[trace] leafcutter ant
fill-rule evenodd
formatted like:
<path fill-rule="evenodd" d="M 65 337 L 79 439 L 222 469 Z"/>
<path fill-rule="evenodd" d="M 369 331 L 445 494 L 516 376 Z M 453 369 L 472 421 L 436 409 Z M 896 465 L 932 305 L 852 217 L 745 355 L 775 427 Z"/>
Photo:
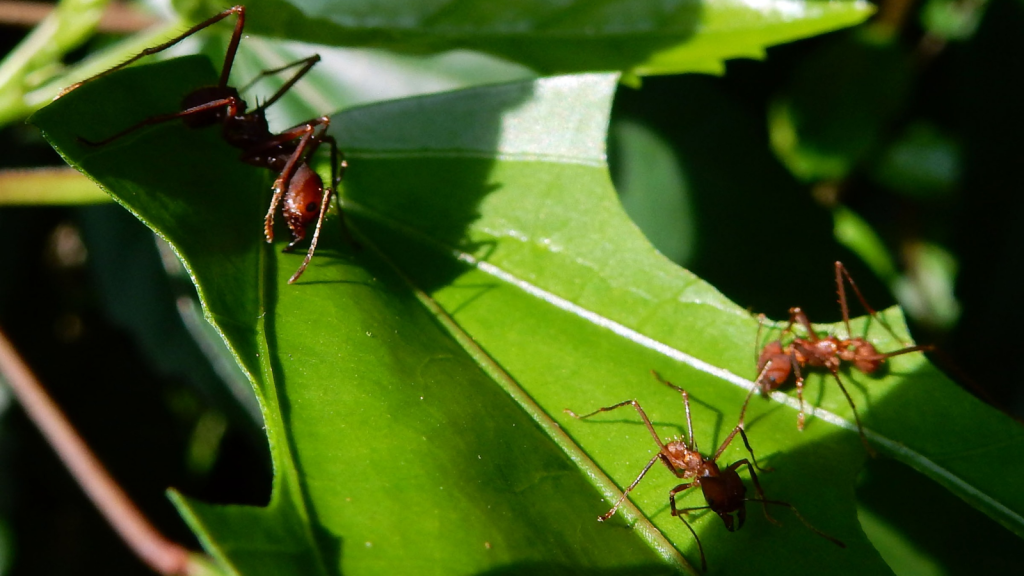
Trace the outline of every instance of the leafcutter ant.
<path fill-rule="evenodd" d="M 840 338 L 834 335 L 819 336 L 812 326 L 806 314 L 798 307 L 790 308 L 789 321 L 783 332 L 793 335 L 792 340 L 784 346 L 781 339 L 770 342 L 760 351 L 757 361 L 758 376 L 742 407 L 739 422 L 743 424 L 747 405 L 754 391 L 759 390 L 764 397 L 787 382 L 792 374 L 794 378 L 800 405 L 798 428 L 803 431 L 805 419 L 805 406 L 803 396 L 804 377 L 801 368 L 824 367 L 833 377 L 852 409 L 861 439 L 868 453 L 874 455 L 874 451 L 868 443 L 854 402 L 839 376 L 839 370 L 842 362 L 848 362 L 856 369 L 867 374 L 875 373 L 888 358 L 917 351 L 928 351 L 934 348 L 928 345 L 916 345 L 885 353 L 878 352 L 875 346 L 862 337 L 854 337 L 851 330 L 844 281 L 848 281 L 865 310 L 891 334 L 896 336 L 888 325 L 866 301 L 849 273 L 840 261 L 834 263 L 838 298 L 848 338 Z M 794 324 L 799 324 L 807 333 L 806 337 L 796 336 L 793 331 Z M 759 318 L 758 341 L 764 318 L 762 314 Z"/>
<path fill-rule="evenodd" d="M 672 488 L 669 492 L 671 515 L 679 518 L 694 537 L 700 551 L 702 570 L 708 570 L 702 545 L 696 533 L 683 516 L 691 511 L 710 509 L 719 516 L 730 533 L 743 527 L 746 517 L 745 502 L 761 502 L 765 516 L 772 524 L 781 525 L 768 513 L 767 504 L 787 506 L 810 530 L 839 546 L 845 548 L 845 543 L 818 530 L 805 519 L 791 503 L 766 498 L 755 471 L 755 467 L 763 472 L 771 471 L 758 465 L 743 427 L 739 424 L 729 433 L 712 457 L 707 458 L 699 452 L 693 432 L 688 394 L 684 389 L 673 384 L 652 371 L 655 378 L 682 394 L 687 424 L 687 439 L 676 438 L 666 441 L 660 439 L 647 415 L 636 400 L 629 400 L 580 416 L 568 409 L 564 411 L 574 418 L 583 419 L 626 406 L 634 406 L 659 449 L 608 512 L 599 517 L 598 521 L 609 520 L 658 459 L 678 478 L 690 481 Z M 738 433 L 752 459 L 742 458 L 722 470 L 716 462 Z M 676 503 L 676 494 L 699 486 L 707 504 L 702 506 L 679 508 Z M 746 498 L 746 488 L 738 472 L 743 465 L 747 467 L 758 498 Z"/>
<path fill-rule="evenodd" d="M 321 59 L 317 54 L 273 70 L 264 71 L 256 79 L 290 70 L 298 69 L 270 98 L 250 111 L 239 90 L 228 85 L 228 80 L 244 27 L 245 11 L 244 6 L 234 6 L 195 26 L 169 41 L 147 49 L 126 61 L 87 80 L 66 88 L 63 94 L 85 83 L 109 74 L 142 58 L 165 50 L 198 32 L 232 15 L 238 16 L 226 53 L 218 84 L 193 90 L 183 98 L 180 111 L 153 116 L 95 143 L 81 138 L 86 144 L 97 146 L 108 144 L 142 128 L 181 118 L 187 126 L 196 129 L 220 124 L 223 137 L 231 145 L 242 150 L 241 160 L 247 164 L 270 169 L 278 175 L 273 185 L 273 195 L 264 223 L 264 234 L 268 243 L 273 241 L 275 214 L 280 203 L 284 218 L 291 232 L 292 240 L 284 250 L 291 251 L 305 238 L 307 226 L 315 220 L 317 224 L 305 259 L 288 282 L 293 283 L 301 276 L 312 258 L 331 197 L 339 184 L 347 165 L 333 137 L 325 134 L 331 120 L 326 116 L 310 120 L 276 135 L 270 132 L 266 118 L 266 109 L 278 100 Z M 308 164 L 319 147 L 325 143 L 330 147 L 332 187 L 325 187 L 319 175 Z M 348 234 L 342 217 L 343 231 Z"/>

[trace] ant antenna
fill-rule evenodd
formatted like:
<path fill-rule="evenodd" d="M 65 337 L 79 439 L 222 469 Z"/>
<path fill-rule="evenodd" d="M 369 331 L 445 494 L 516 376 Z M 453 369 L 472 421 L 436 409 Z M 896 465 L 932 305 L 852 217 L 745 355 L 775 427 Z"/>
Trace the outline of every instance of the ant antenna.
<path fill-rule="evenodd" d="M 652 369 L 651 374 L 660 382 L 680 392 L 684 403 L 687 422 L 688 445 L 691 450 L 695 451 L 699 451 L 694 438 L 689 401 L 687 392 L 682 388 L 673 384 L 664 378 L 656 371 Z"/>
<path fill-rule="evenodd" d="M 320 213 L 309 248 L 302 264 L 288 281 L 289 284 L 293 284 L 302 274 L 312 259 L 318 240 L 327 209 L 333 196 L 333 188 L 327 187 L 324 191 L 324 196 L 320 208 Z"/>

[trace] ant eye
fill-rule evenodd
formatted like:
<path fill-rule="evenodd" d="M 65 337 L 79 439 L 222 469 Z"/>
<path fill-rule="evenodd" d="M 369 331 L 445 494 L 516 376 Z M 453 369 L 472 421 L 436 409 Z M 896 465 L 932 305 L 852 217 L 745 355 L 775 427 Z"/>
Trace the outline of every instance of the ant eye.
<path fill-rule="evenodd" d="M 306 207 L 306 211 L 309 212 L 314 212 L 318 211 L 318 204 L 314 202 L 310 202 Z"/>

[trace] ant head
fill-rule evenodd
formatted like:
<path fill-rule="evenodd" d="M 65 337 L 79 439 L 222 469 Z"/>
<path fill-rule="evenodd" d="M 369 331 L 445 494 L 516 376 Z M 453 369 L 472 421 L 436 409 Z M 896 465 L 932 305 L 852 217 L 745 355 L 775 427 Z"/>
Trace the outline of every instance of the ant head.
<path fill-rule="evenodd" d="M 297 169 L 289 184 L 288 190 L 285 195 L 282 210 L 295 242 L 304 238 L 306 226 L 319 218 L 323 193 L 323 183 L 318 174 L 310 168 L 308 164 L 303 163 Z"/>
<path fill-rule="evenodd" d="M 869 374 L 876 372 L 882 364 L 884 359 L 873 345 L 863 338 L 857 337 L 845 341 L 845 345 L 840 349 L 840 358 L 845 361 L 852 363 L 854 368 L 864 373 Z"/>
<path fill-rule="evenodd" d="M 783 384 L 789 377 L 792 370 L 791 357 L 784 352 L 781 342 L 774 341 L 765 345 L 758 359 L 758 372 L 761 376 L 758 384 L 769 390 L 774 390 Z"/>
<path fill-rule="evenodd" d="M 745 504 L 741 503 L 739 507 L 736 511 L 736 517 L 738 521 L 734 522 L 734 519 L 730 512 L 716 512 L 722 520 L 728 531 L 733 532 L 742 528 L 745 522 L 746 513 Z"/>
<path fill-rule="evenodd" d="M 663 453 L 673 467 L 677 470 L 696 470 L 701 466 L 705 464 L 704 458 L 698 453 L 690 449 L 690 448 L 683 439 L 675 439 L 664 444 Z M 710 462 L 710 466 L 715 466 L 714 462 Z"/>

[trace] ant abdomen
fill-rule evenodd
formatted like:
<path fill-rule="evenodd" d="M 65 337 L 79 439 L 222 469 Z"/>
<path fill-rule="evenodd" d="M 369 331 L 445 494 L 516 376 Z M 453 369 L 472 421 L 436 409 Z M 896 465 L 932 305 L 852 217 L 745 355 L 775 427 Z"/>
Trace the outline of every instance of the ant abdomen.
<path fill-rule="evenodd" d="M 856 369 L 867 374 L 871 374 L 877 371 L 883 364 L 885 356 L 878 353 L 874 345 L 862 338 L 852 338 L 849 347 L 841 351 L 840 356 L 842 360 L 851 362 Z"/>
<path fill-rule="evenodd" d="M 758 373 L 762 375 L 762 383 L 767 384 L 769 389 L 773 390 L 779 387 L 788 380 L 792 371 L 790 355 L 785 352 L 780 341 L 775 341 L 766 344 L 759 357 L 758 362 Z"/>

